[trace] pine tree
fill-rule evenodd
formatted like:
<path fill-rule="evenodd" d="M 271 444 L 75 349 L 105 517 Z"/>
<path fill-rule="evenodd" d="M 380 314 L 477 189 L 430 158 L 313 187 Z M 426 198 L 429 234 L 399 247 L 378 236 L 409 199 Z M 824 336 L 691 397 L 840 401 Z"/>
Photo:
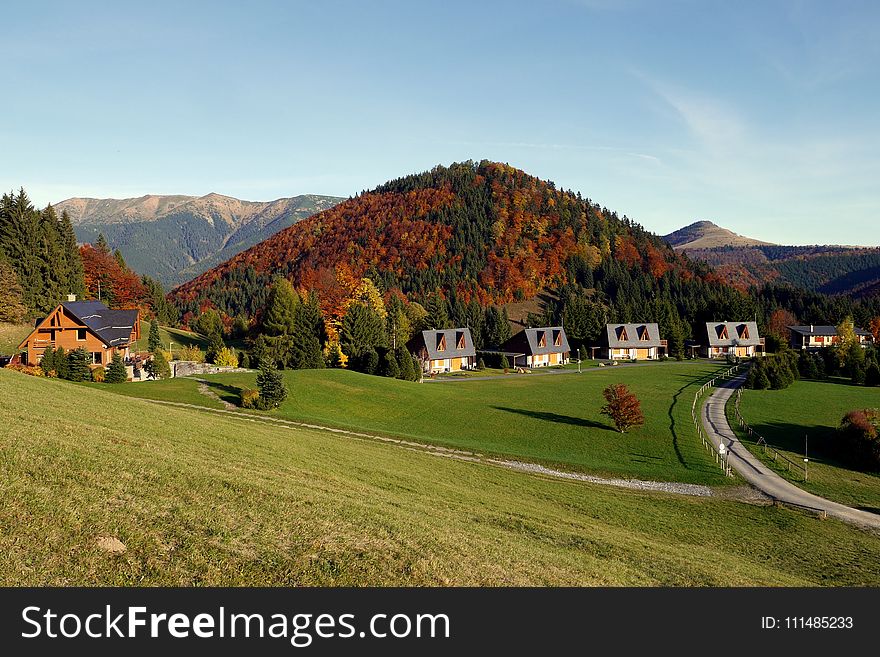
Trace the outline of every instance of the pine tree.
<path fill-rule="evenodd" d="M 0 255 L 0 322 L 19 323 L 27 316 L 28 310 L 23 301 L 23 291 L 14 268 Z"/>
<path fill-rule="evenodd" d="M 296 292 L 288 280 L 277 276 L 270 291 L 262 323 L 262 334 L 265 335 L 270 357 L 280 364 L 286 367 L 291 364 L 291 349 L 293 345 L 300 300 Z"/>
<path fill-rule="evenodd" d="M 101 232 L 98 237 L 97 241 L 94 246 L 99 251 L 106 254 L 110 254 L 110 249 L 106 239 L 103 233 Z"/>
<path fill-rule="evenodd" d="M 283 381 L 283 377 L 271 361 L 264 360 L 260 368 L 260 373 L 256 376 L 256 381 L 260 396 L 258 402 L 259 408 L 266 410 L 277 408 L 284 399 L 286 399 L 288 393 Z"/>
<path fill-rule="evenodd" d="M 508 370 L 510 367 L 508 359 L 506 354 L 502 354 L 500 362 L 500 367 L 504 370 Z"/>
<path fill-rule="evenodd" d="M 79 298 L 85 297 L 84 269 L 74 229 L 68 213 L 65 209 L 62 213 L 59 223 L 59 227 L 63 252 L 65 253 L 67 280 L 66 293 L 75 295 Z"/>
<path fill-rule="evenodd" d="M 356 351 L 366 347 L 384 346 L 386 342 L 384 330 L 384 322 L 370 307 L 359 303 L 350 305 L 343 319 L 340 340 L 343 351 L 349 356 Z"/>
<path fill-rule="evenodd" d="M 40 366 L 46 376 L 53 372 L 57 373 L 55 367 L 55 351 L 51 348 L 46 348 L 40 361 Z"/>
<path fill-rule="evenodd" d="M 157 319 L 153 318 L 150 322 L 150 326 L 148 340 L 148 351 L 155 353 L 162 345 L 159 330 L 159 325 Z"/>
<path fill-rule="evenodd" d="M 395 352 L 395 357 L 399 367 L 399 371 L 398 378 L 409 381 L 413 379 L 414 375 L 412 367 L 412 359 L 409 353 L 405 347 L 399 346 Z"/>
<path fill-rule="evenodd" d="M 67 359 L 67 374 L 66 378 L 72 381 L 78 382 L 85 381 L 90 379 L 90 371 L 88 365 L 90 359 L 88 351 L 83 346 L 70 352 Z"/>
<path fill-rule="evenodd" d="M 63 347 L 58 347 L 55 351 L 53 358 L 54 362 L 54 367 L 57 377 L 63 379 L 69 379 L 69 369 L 68 356 Z"/>
<path fill-rule="evenodd" d="M 400 368 L 393 350 L 389 349 L 384 353 L 381 371 L 382 375 L 389 378 L 398 378 L 400 374 Z"/>
<path fill-rule="evenodd" d="M 211 363 L 216 363 L 220 355 L 226 347 L 221 335 L 218 333 L 214 333 L 210 338 L 209 346 L 206 353 L 206 360 Z"/>
<path fill-rule="evenodd" d="M 171 377 L 171 371 L 170 366 L 166 358 L 164 353 L 161 349 L 157 349 L 153 354 L 153 358 L 146 363 L 151 366 L 151 371 L 153 378 L 162 379 L 167 379 Z"/>
<path fill-rule="evenodd" d="M 412 381 L 421 381 L 423 372 L 421 363 L 417 357 L 413 354 L 411 357 L 412 361 L 413 377 Z"/>
<path fill-rule="evenodd" d="M 427 312 L 427 316 L 424 323 L 429 327 L 437 330 L 451 328 L 448 313 L 447 301 L 438 293 L 434 293 L 427 298 L 425 308 Z"/>
<path fill-rule="evenodd" d="M 127 271 L 128 269 L 127 265 L 121 252 L 119 249 L 116 249 L 113 254 L 113 256 L 116 261 L 121 269 Z"/>
<path fill-rule="evenodd" d="M 127 372 L 121 354 L 118 352 L 114 352 L 110 364 L 107 368 L 105 375 L 105 382 L 114 384 L 127 382 Z"/>

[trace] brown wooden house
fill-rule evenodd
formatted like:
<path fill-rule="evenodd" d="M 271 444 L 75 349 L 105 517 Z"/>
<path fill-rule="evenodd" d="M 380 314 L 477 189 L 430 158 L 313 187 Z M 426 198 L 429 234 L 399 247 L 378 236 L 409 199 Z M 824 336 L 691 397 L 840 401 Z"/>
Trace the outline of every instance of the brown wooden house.
<path fill-rule="evenodd" d="M 93 364 L 107 366 L 116 352 L 120 353 L 124 358 L 129 356 L 132 343 L 140 337 L 139 310 L 111 310 L 99 301 L 77 301 L 73 299 L 59 305 L 43 319 L 37 321 L 34 329 L 19 346 L 22 362 L 31 365 L 38 365 L 46 348 L 56 349 L 62 346 L 67 352 L 83 347 L 89 352 Z"/>

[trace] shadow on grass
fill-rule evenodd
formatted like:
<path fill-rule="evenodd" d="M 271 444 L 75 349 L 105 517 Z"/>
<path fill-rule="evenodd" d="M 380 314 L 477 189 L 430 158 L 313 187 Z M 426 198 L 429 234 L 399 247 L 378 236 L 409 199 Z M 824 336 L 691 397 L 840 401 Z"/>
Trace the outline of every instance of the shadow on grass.
<path fill-rule="evenodd" d="M 497 406 L 493 406 L 494 409 L 525 416 L 540 420 L 588 428 L 593 428 L 613 431 L 617 431 L 606 424 L 587 419 L 547 412 Z"/>
<path fill-rule="evenodd" d="M 219 396 L 223 400 L 237 405 L 240 400 L 241 387 L 222 383 L 215 381 L 207 381 L 206 379 L 205 384 Z"/>

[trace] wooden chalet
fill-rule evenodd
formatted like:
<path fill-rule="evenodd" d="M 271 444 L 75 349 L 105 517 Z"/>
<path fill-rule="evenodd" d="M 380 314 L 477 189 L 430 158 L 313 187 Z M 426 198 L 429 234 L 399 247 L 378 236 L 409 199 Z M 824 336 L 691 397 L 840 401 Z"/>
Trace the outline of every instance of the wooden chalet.
<path fill-rule="evenodd" d="M 19 346 L 22 363 L 30 365 L 38 365 L 46 348 L 57 349 L 62 346 L 67 352 L 83 347 L 90 353 L 92 365 L 108 365 L 115 353 L 119 353 L 125 358 L 129 356 L 131 346 L 140 336 L 139 310 L 111 310 L 99 301 L 76 301 L 72 295 L 69 301 L 62 303 L 44 318 L 37 321 L 34 329 Z"/>
<path fill-rule="evenodd" d="M 466 327 L 440 330 L 426 330 L 419 333 L 407 343 L 408 350 L 416 355 L 422 365 L 423 373 L 434 373 L 451 372 L 476 368 L 476 353 L 470 330 Z"/>
<path fill-rule="evenodd" d="M 612 360 L 656 360 L 666 351 L 667 341 L 660 339 L 658 323 L 622 323 L 622 324 L 606 324 L 605 346 L 607 350 L 607 359 Z"/>
<path fill-rule="evenodd" d="M 547 327 L 526 328 L 513 336 L 502 345 L 501 352 L 508 356 L 513 367 L 524 366 L 531 368 L 565 364 L 569 360 L 570 348 L 564 328 L 560 326 Z"/>
<path fill-rule="evenodd" d="M 756 322 L 706 322 L 707 345 L 701 347 L 702 355 L 709 358 L 723 358 L 729 355 L 746 358 L 755 356 L 758 352 L 763 354 L 765 341 L 759 334 Z"/>

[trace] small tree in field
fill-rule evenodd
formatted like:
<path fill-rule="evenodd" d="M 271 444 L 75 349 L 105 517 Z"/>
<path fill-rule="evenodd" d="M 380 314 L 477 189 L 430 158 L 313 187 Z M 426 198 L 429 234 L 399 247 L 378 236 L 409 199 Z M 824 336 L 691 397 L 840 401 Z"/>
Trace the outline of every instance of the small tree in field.
<path fill-rule="evenodd" d="M 284 384 L 282 375 L 278 371 L 272 361 L 268 359 L 264 359 L 260 365 L 260 373 L 256 376 L 256 381 L 259 391 L 259 399 L 256 406 L 262 410 L 269 410 L 278 407 L 282 401 L 286 399 L 288 392 Z"/>
<path fill-rule="evenodd" d="M 114 384 L 119 383 L 125 383 L 127 380 L 127 372 L 121 355 L 117 352 L 115 352 L 112 357 L 111 363 L 106 370 L 105 377 L 105 382 Z"/>
<path fill-rule="evenodd" d="M 638 398 L 623 384 L 613 384 L 604 389 L 603 396 L 607 403 L 601 408 L 601 413 L 610 417 L 619 431 L 624 434 L 629 428 L 644 424 L 644 419 Z"/>
<path fill-rule="evenodd" d="M 154 317 L 150 322 L 150 326 L 148 340 L 148 350 L 151 352 L 156 352 L 162 345 L 159 330 L 159 326 L 157 321 Z"/>

